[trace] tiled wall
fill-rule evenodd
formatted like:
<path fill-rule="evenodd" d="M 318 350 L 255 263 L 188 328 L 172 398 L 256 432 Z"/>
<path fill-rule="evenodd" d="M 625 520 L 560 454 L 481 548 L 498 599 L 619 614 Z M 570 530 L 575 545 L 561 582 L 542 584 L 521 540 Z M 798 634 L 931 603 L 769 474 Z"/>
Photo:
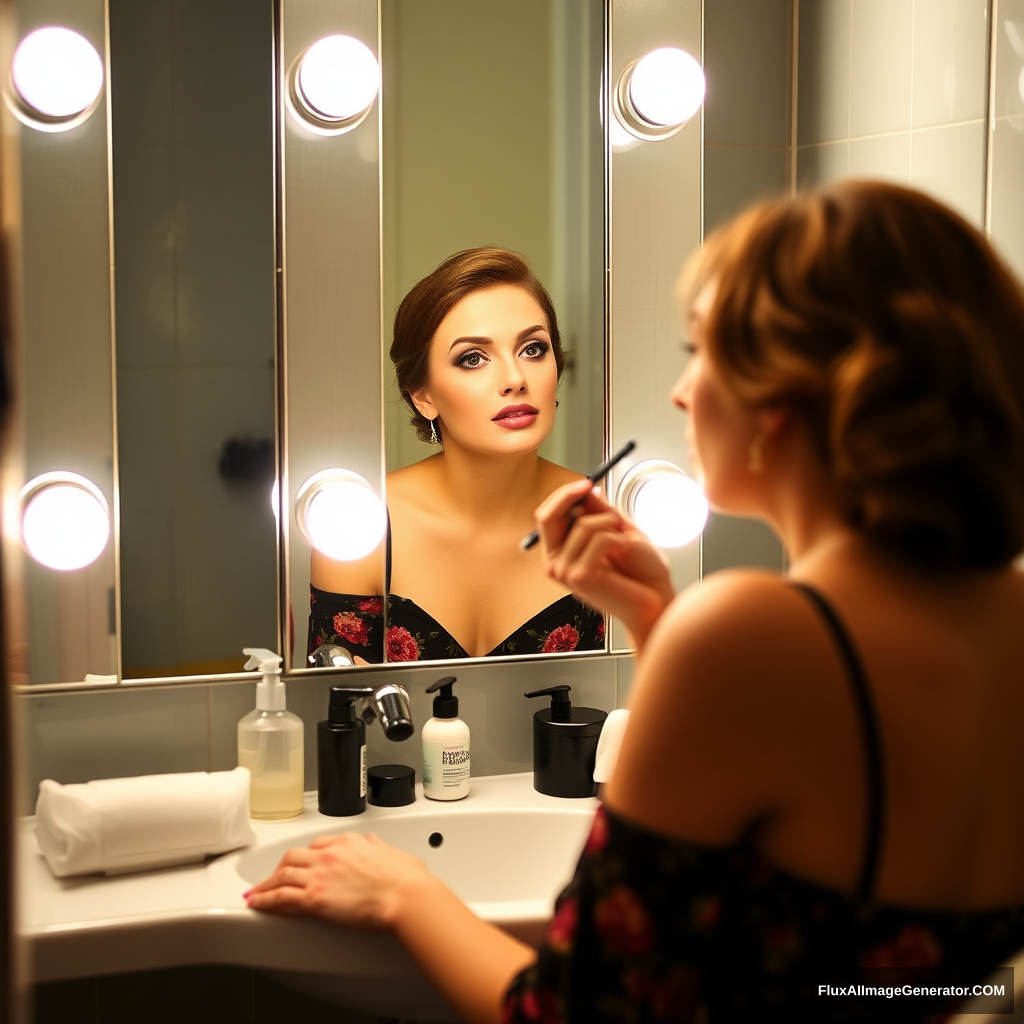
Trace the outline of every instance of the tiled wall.
<path fill-rule="evenodd" d="M 999 0 L 994 38 L 995 48 L 995 73 L 993 81 L 993 113 L 991 203 L 991 237 L 1020 276 L 1024 279 L 1024 0 Z"/>
<path fill-rule="evenodd" d="M 789 182 L 790 103 L 789 98 L 790 43 L 789 4 L 786 0 L 707 0 L 704 9 L 704 63 L 707 85 L 704 120 L 704 226 L 705 236 L 754 201 L 786 193 Z M 756 566 L 781 571 L 785 562 L 780 542 L 764 523 L 712 513 L 702 539 L 702 567 L 704 574 L 732 566 Z"/>
<path fill-rule="evenodd" d="M 985 166 L 985 107 L 987 91 L 987 0 L 801 0 L 799 7 L 798 100 L 798 181 L 801 187 L 823 184 L 848 176 L 882 178 L 931 192 L 980 227 L 984 222 Z"/>
<path fill-rule="evenodd" d="M 31 813 L 42 777 L 65 783 L 142 774 L 230 769 L 236 765 L 236 724 L 256 704 L 254 682 L 214 682 L 183 686 L 138 687 L 19 696 L 24 768 L 20 782 L 20 813 Z M 562 683 L 570 684 L 573 703 L 609 710 L 624 702 L 631 677 L 632 657 L 553 657 L 539 662 L 478 664 L 455 669 L 461 716 L 470 726 L 474 776 L 532 770 L 532 716 L 544 703 L 523 697 L 525 691 Z M 446 669 L 397 669 L 372 675 L 373 682 L 387 680 L 408 684 L 417 736 L 400 744 L 386 741 L 377 723 L 366 730 L 369 764 L 396 762 L 420 766 L 419 728 L 431 715 L 431 700 L 424 691 L 431 681 L 453 670 Z M 305 724 L 306 789 L 316 789 L 316 722 L 325 719 L 329 687 L 340 680 L 334 675 L 290 681 L 287 692 L 288 708 L 301 716 Z"/>

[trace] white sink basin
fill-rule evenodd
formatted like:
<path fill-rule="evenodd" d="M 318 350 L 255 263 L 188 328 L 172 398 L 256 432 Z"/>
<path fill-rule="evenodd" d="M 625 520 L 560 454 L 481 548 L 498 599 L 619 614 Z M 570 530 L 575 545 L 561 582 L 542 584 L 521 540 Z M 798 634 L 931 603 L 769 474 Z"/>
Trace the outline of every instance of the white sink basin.
<path fill-rule="evenodd" d="M 255 912 L 246 907 L 241 893 L 271 872 L 286 849 L 308 844 L 314 837 L 346 830 L 371 833 L 422 858 L 432 870 L 480 915 L 527 942 L 538 942 L 556 896 L 571 876 L 597 804 L 596 799 L 559 800 L 535 792 L 530 774 L 475 778 L 469 798 L 448 805 L 422 799 L 402 809 L 369 807 L 364 815 L 335 819 L 317 813 L 315 794 L 307 794 L 305 813 L 286 822 L 253 822 L 258 842 L 248 849 L 196 865 L 109 878 L 95 876 L 59 881 L 45 867 L 29 819 L 22 832 L 20 875 L 22 906 L 20 930 L 31 942 L 35 980 L 42 981 L 198 963 L 238 964 L 267 970 L 289 984 L 351 1007 L 386 1017 L 425 1021 L 457 1019 L 399 943 L 389 935 L 351 932 L 320 921 Z"/>
<path fill-rule="evenodd" d="M 401 817 L 366 821 L 359 817 L 340 821 L 330 829 L 320 828 L 251 849 L 240 856 L 236 871 L 252 884 L 269 876 L 286 850 L 297 845 L 307 845 L 314 837 L 344 830 L 375 834 L 386 842 L 420 857 L 459 897 L 488 919 L 521 919 L 525 917 L 546 917 L 558 892 L 565 884 L 588 832 L 593 811 L 588 800 L 585 807 L 565 806 L 524 809 L 450 809 L 422 802 L 414 812 Z"/>

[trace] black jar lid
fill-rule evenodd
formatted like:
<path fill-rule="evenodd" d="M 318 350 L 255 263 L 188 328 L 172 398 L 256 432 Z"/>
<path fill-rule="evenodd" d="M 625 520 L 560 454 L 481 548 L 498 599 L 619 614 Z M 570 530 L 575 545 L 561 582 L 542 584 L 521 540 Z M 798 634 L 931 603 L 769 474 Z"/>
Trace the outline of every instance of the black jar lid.
<path fill-rule="evenodd" d="M 371 767 L 367 769 L 367 799 L 370 804 L 380 806 L 401 806 L 413 803 L 415 799 L 415 770 L 409 766 L 398 764 L 385 764 Z"/>

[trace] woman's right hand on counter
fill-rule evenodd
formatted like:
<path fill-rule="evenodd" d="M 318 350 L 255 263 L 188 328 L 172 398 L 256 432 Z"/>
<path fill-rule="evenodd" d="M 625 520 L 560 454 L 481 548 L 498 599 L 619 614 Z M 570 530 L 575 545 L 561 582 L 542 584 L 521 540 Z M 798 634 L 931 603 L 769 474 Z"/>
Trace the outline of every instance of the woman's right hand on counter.
<path fill-rule="evenodd" d="M 635 524 L 619 512 L 585 479 L 556 489 L 536 510 L 534 516 L 541 538 L 548 574 L 573 591 L 578 598 L 606 613 L 619 618 L 627 628 L 637 650 L 641 649 L 653 625 L 675 597 L 667 560 Z M 585 494 L 584 502 L 574 509 L 574 504 Z"/>

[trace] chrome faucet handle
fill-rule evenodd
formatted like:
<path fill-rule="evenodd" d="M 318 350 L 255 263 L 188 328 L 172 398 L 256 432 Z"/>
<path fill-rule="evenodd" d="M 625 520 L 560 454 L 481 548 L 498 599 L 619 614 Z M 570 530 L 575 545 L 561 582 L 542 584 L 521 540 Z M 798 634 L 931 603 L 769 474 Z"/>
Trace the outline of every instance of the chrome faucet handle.
<path fill-rule="evenodd" d="M 382 727 L 387 738 L 394 741 L 400 741 L 410 738 L 415 731 L 411 716 L 409 692 L 403 685 L 388 683 L 374 689 L 370 704 L 380 718 Z"/>
<path fill-rule="evenodd" d="M 345 648 L 337 644 L 328 643 L 319 646 L 307 659 L 310 667 L 326 667 L 339 668 L 352 666 L 356 663 L 351 653 Z"/>

